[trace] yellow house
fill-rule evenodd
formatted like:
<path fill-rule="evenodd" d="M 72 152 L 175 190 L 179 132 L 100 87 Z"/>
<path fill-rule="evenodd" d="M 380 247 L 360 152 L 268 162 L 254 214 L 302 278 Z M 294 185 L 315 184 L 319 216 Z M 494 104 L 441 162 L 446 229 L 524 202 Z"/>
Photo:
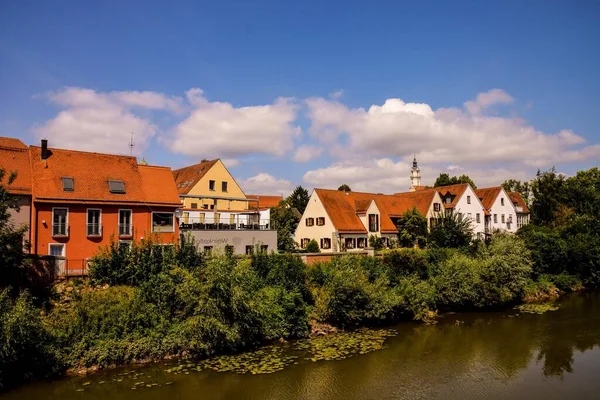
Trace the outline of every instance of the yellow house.
<path fill-rule="evenodd" d="M 241 212 L 249 210 L 249 200 L 223 163 L 219 158 L 215 160 L 204 160 L 197 164 L 189 166 L 173 171 L 173 174 L 179 195 L 185 210 L 207 210 L 220 211 Z"/>

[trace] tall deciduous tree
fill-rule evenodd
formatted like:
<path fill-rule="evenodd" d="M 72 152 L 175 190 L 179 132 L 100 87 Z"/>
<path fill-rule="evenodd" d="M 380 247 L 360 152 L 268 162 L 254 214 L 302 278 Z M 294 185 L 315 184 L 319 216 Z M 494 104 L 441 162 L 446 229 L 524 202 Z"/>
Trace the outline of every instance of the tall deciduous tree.
<path fill-rule="evenodd" d="M 414 208 L 405 212 L 397 222 L 398 238 L 400 244 L 405 247 L 412 247 L 416 245 L 424 247 L 427 235 L 427 222 L 426 217 L 421 214 L 416 208 Z"/>
<path fill-rule="evenodd" d="M 338 187 L 338 191 L 351 192 L 351 190 L 350 186 L 346 184 L 343 184 Z"/>
<path fill-rule="evenodd" d="M 564 191 L 565 183 L 565 179 L 563 175 L 557 174 L 554 166 L 552 169 L 543 172 L 538 170 L 536 177 L 532 182 L 532 189 L 533 199 L 531 202 L 531 209 L 534 222 L 543 225 L 553 225 L 564 207 L 565 201 L 565 195 Z"/>
<path fill-rule="evenodd" d="M 434 187 L 444 186 L 457 184 L 464 183 L 469 183 L 474 189 L 478 188 L 469 176 L 464 174 L 459 176 L 450 176 L 446 173 L 440 173 L 439 177 L 435 180 Z"/>
<path fill-rule="evenodd" d="M 306 207 L 309 201 L 309 194 L 307 190 L 301 186 L 297 186 L 287 199 L 288 205 L 296 209 L 301 214 L 303 214 Z"/>
<path fill-rule="evenodd" d="M 447 211 L 437 217 L 433 227 L 431 227 L 428 239 L 428 243 L 433 246 L 439 247 L 456 248 L 463 248 L 470 244 L 473 236 L 473 230 L 470 219 L 461 214 Z"/>
<path fill-rule="evenodd" d="M 575 213 L 589 215 L 600 219 L 600 170 L 597 166 L 588 170 L 578 171 L 576 175 L 566 179 L 564 186 L 564 199 L 567 206 L 573 209 Z"/>
<path fill-rule="evenodd" d="M 288 200 L 284 200 L 279 203 L 279 205 L 271 209 L 271 219 L 274 227 L 277 231 L 278 250 L 283 251 L 289 251 L 295 249 L 295 243 L 293 239 L 293 235 L 299 222 L 299 216 L 293 207 L 291 207 Z"/>

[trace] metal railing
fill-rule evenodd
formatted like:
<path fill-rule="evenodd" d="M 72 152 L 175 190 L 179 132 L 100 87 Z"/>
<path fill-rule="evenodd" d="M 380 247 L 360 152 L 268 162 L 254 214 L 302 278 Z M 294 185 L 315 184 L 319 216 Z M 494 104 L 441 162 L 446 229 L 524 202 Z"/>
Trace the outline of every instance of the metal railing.
<path fill-rule="evenodd" d="M 250 218 L 246 220 L 235 220 L 231 221 L 231 219 L 227 217 L 223 217 L 217 220 L 205 218 L 204 220 L 197 218 L 192 218 L 182 219 L 179 226 L 180 230 L 271 230 L 275 229 L 272 224 L 271 220 L 264 219 L 262 220 Z"/>
<path fill-rule="evenodd" d="M 132 236 L 133 231 L 133 227 L 131 223 L 129 223 L 123 224 L 121 223 L 118 225 L 119 229 L 119 236 Z"/>
<path fill-rule="evenodd" d="M 69 225 L 66 223 L 53 223 L 52 228 L 52 236 L 55 237 L 67 237 L 69 234 Z"/>
<path fill-rule="evenodd" d="M 100 223 L 88 223 L 86 233 L 87 231 L 87 236 L 102 236 L 102 227 Z"/>

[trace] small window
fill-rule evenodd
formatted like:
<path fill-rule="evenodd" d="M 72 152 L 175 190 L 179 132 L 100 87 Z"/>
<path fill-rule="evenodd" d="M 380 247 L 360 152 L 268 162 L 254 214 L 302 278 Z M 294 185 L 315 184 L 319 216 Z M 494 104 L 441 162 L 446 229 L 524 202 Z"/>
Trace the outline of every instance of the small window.
<path fill-rule="evenodd" d="M 446 197 L 445 199 L 445 203 L 448 204 L 450 204 L 452 200 L 451 201 L 451 197 Z"/>
<path fill-rule="evenodd" d="M 476 216 L 476 222 L 479 223 L 480 223 L 480 213 L 477 213 Z"/>
<path fill-rule="evenodd" d="M 68 208 L 53 208 L 53 215 L 52 232 L 53 236 L 68 236 Z"/>
<path fill-rule="evenodd" d="M 223 181 L 222 184 L 222 192 L 227 192 L 228 190 L 228 182 Z"/>
<path fill-rule="evenodd" d="M 310 217 L 311 218 L 306 218 L 306 226 L 313 226 L 314 224 L 314 218 Z"/>
<path fill-rule="evenodd" d="M 174 213 L 152 212 L 152 232 L 174 232 Z"/>
<path fill-rule="evenodd" d="M 504 198 L 501 198 L 501 205 L 504 206 Z"/>
<path fill-rule="evenodd" d="M 502 214 L 501 217 L 501 222 L 504 223 L 505 223 L 505 214 Z"/>
<path fill-rule="evenodd" d="M 470 220 L 472 218 L 472 214 L 470 213 L 468 213 L 467 216 Z"/>
<path fill-rule="evenodd" d="M 331 247 L 331 239 L 329 238 L 322 238 L 320 241 L 321 248 L 324 249 L 330 249 Z"/>
<path fill-rule="evenodd" d="M 228 254 L 232 254 L 234 253 L 235 247 L 232 245 L 226 245 L 225 248 L 225 253 Z"/>
<path fill-rule="evenodd" d="M 209 190 L 211 191 L 215 191 L 215 182 L 214 180 L 210 180 L 209 183 Z"/>
<path fill-rule="evenodd" d="M 441 204 L 439 203 L 434 203 L 434 212 L 440 212 L 441 210 Z"/>
<path fill-rule="evenodd" d="M 248 255 L 252 255 L 253 253 L 254 246 L 250 245 L 246 245 L 245 248 L 245 254 Z"/>
<path fill-rule="evenodd" d="M 50 256 L 59 257 L 64 257 L 65 255 L 65 245 L 63 244 L 49 244 L 49 254 Z"/>
<path fill-rule="evenodd" d="M 63 190 L 66 191 L 74 191 L 74 178 L 64 177 L 62 179 Z"/>
<path fill-rule="evenodd" d="M 497 223 L 497 214 L 495 214 L 493 215 L 494 223 Z"/>
<path fill-rule="evenodd" d="M 132 236 L 132 210 L 119 210 L 119 236 Z"/>
<path fill-rule="evenodd" d="M 202 207 L 204 209 L 209 209 L 209 208 L 208 204 L 203 204 Z"/>
<path fill-rule="evenodd" d="M 119 245 L 119 249 L 122 249 L 126 251 L 130 251 L 132 247 L 132 241 L 121 240 L 118 244 Z"/>
<path fill-rule="evenodd" d="M 191 209 L 196 209 L 198 208 L 198 204 L 196 203 L 191 203 Z"/>
<path fill-rule="evenodd" d="M 369 232 L 378 232 L 379 230 L 379 215 L 377 214 L 369 214 L 368 218 L 369 224 Z"/>
<path fill-rule="evenodd" d="M 310 241 L 310 239 L 308 238 L 304 238 L 302 239 L 301 240 L 301 246 L 302 248 L 306 248 L 308 244 Z"/>
<path fill-rule="evenodd" d="M 367 239 L 365 238 L 358 238 L 357 241 L 357 248 L 366 248 L 367 246 Z"/>
<path fill-rule="evenodd" d="M 109 180 L 108 183 L 109 187 L 109 191 L 112 193 L 122 194 L 126 193 L 125 188 L 124 182 L 123 181 L 115 180 Z"/>
<path fill-rule="evenodd" d="M 87 236 L 102 236 L 101 225 L 101 209 L 87 209 Z"/>
<path fill-rule="evenodd" d="M 346 238 L 345 241 L 345 248 L 348 249 L 354 249 L 356 246 L 356 238 Z"/>
<path fill-rule="evenodd" d="M 212 252 L 213 246 L 204 246 L 204 248 L 203 249 L 205 253 L 210 253 Z"/>
<path fill-rule="evenodd" d="M 325 224 L 325 218 L 323 217 L 318 217 L 316 221 L 317 222 L 317 226 L 324 226 Z"/>
<path fill-rule="evenodd" d="M 471 204 L 471 197 L 469 194 L 467 197 L 467 204 Z"/>
<path fill-rule="evenodd" d="M 210 210 L 214 210 L 215 206 L 215 204 L 211 204 L 210 206 Z"/>
<path fill-rule="evenodd" d="M 268 252 L 268 245 L 262 245 L 260 246 L 260 250 L 263 254 L 264 253 Z"/>

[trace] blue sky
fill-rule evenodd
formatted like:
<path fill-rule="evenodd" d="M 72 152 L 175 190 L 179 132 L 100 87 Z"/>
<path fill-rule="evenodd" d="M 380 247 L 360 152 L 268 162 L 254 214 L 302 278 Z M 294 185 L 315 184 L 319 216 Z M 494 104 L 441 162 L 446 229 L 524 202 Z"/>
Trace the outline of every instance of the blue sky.
<path fill-rule="evenodd" d="M 578 1 L 434 2 L 184 2 L 45 2 L 21 1 L 0 3 L 0 135 L 18 137 L 30 145 L 46 136 L 54 146 L 127 154 L 130 131 L 136 131 L 136 154 L 153 163 L 177 167 L 220 156 L 247 192 L 285 193 L 298 183 L 306 187 L 335 187 L 344 182 L 361 191 L 396 192 L 408 189 L 409 162 L 416 151 L 425 185 L 442 172 L 470 174 L 479 186 L 501 183 L 506 178 L 530 179 L 538 168 L 546 169 L 554 165 L 565 174 L 600 164 L 600 136 L 595 118 L 600 101 L 598 3 Z"/>

